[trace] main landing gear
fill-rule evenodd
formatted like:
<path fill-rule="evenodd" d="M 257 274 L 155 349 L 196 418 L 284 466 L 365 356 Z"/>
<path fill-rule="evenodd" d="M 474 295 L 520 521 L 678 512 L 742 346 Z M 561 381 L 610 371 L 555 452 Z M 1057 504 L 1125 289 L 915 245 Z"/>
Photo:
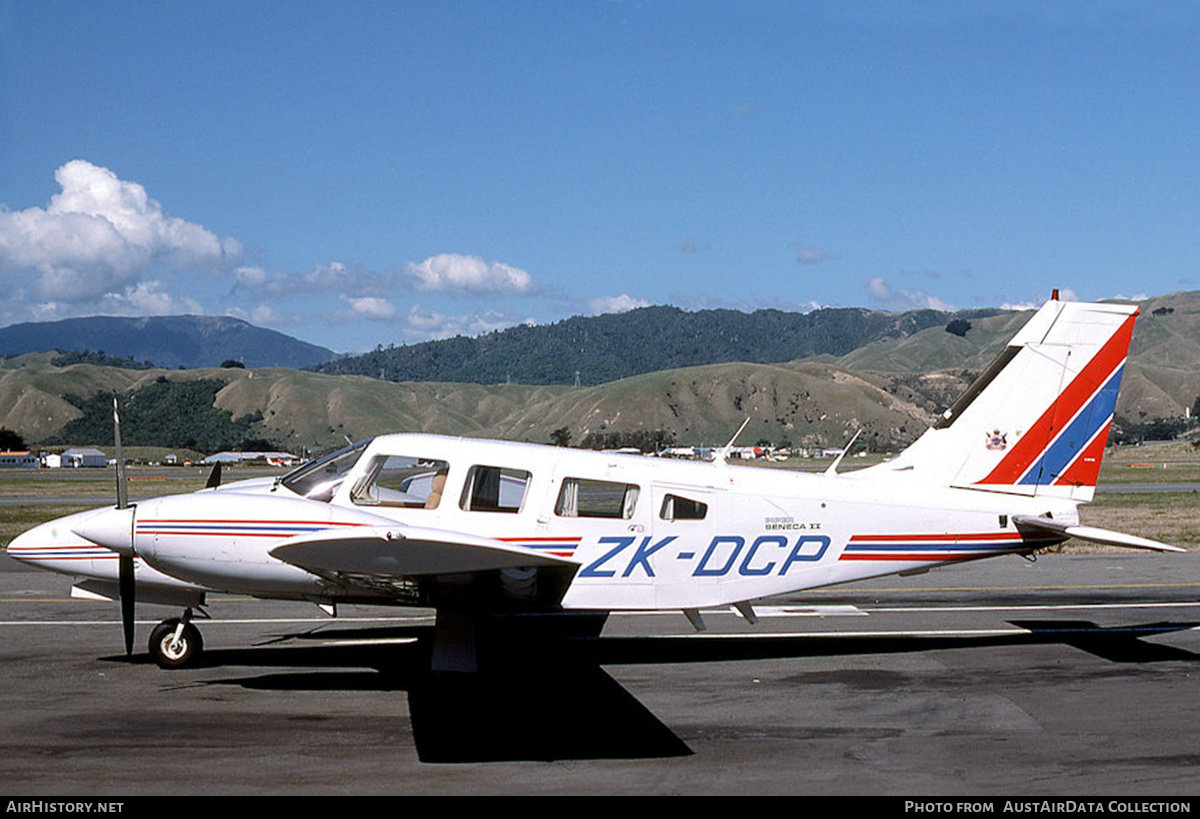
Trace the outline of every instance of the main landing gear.
<path fill-rule="evenodd" d="M 193 610 L 188 607 L 182 617 L 164 620 L 153 629 L 149 641 L 149 652 L 159 667 L 166 669 L 182 668 L 195 665 L 203 651 L 203 642 L 199 629 L 192 624 Z"/>

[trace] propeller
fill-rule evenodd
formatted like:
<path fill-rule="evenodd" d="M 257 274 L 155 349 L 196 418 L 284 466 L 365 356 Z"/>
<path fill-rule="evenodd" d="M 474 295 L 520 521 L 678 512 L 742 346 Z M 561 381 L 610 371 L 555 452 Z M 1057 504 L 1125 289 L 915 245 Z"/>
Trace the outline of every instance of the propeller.
<path fill-rule="evenodd" d="M 119 584 L 119 593 L 125 649 L 127 656 L 131 656 L 133 647 L 136 592 L 136 581 L 134 575 L 134 562 L 131 529 L 130 536 L 130 549 L 118 552 Z M 120 418 L 117 398 L 114 394 L 113 403 L 114 435 L 116 454 L 117 508 L 123 510 L 129 507 L 125 466 L 120 431 Z"/>
<path fill-rule="evenodd" d="M 206 488 L 216 488 L 220 486 L 222 477 L 222 466 L 220 461 L 217 461 L 214 465 L 206 484 Z"/>

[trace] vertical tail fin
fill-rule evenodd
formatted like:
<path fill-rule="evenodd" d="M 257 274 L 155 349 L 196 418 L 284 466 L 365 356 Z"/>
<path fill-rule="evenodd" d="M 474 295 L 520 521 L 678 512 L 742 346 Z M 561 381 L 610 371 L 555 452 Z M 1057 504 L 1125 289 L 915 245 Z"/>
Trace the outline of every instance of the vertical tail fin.
<path fill-rule="evenodd" d="M 1134 306 L 1050 301 L 1038 311 L 969 390 L 926 433 L 896 459 L 880 468 L 892 471 L 913 471 L 945 485 L 1026 495 L 1052 496 L 1087 502 L 1092 498 L 1138 310 Z"/>

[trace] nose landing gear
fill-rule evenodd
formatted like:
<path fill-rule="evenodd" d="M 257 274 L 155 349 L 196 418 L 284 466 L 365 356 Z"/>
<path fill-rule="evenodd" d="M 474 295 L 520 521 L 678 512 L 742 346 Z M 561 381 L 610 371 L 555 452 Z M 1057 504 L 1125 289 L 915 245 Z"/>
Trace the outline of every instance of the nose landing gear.
<path fill-rule="evenodd" d="M 162 621 L 152 630 L 149 642 L 149 652 L 159 667 L 166 669 L 177 669 L 196 665 L 203 650 L 203 642 L 199 629 L 192 624 L 193 610 L 188 607 L 181 618 L 172 618 Z"/>

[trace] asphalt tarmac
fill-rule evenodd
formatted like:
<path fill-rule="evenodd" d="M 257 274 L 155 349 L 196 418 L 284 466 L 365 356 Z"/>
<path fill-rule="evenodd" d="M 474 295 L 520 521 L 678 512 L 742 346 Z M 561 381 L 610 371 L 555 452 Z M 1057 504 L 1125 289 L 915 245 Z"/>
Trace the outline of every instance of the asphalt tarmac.
<path fill-rule="evenodd" d="M 216 597 L 210 607 L 214 620 L 200 623 L 208 649 L 205 666 L 164 672 L 150 662 L 143 647 L 153 623 L 175 611 L 139 607 L 138 654 L 124 658 L 116 605 L 68 599 L 68 578 L 0 566 L 0 788 L 7 795 L 112 798 L 146 795 L 328 795 L 595 794 L 1191 797 L 1200 793 L 1200 554 L 1044 556 L 1035 564 L 1013 557 L 795 595 L 760 606 L 756 627 L 725 611 L 704 613 L 707 631 L 697 635 L 680 614 L 612 616 L 598 639 L 529 638 L 495 642 L 481 674 L 432 676 L 427 669 L 428 612 L 355 608 L 332 620 L 308 605 Z"/>

